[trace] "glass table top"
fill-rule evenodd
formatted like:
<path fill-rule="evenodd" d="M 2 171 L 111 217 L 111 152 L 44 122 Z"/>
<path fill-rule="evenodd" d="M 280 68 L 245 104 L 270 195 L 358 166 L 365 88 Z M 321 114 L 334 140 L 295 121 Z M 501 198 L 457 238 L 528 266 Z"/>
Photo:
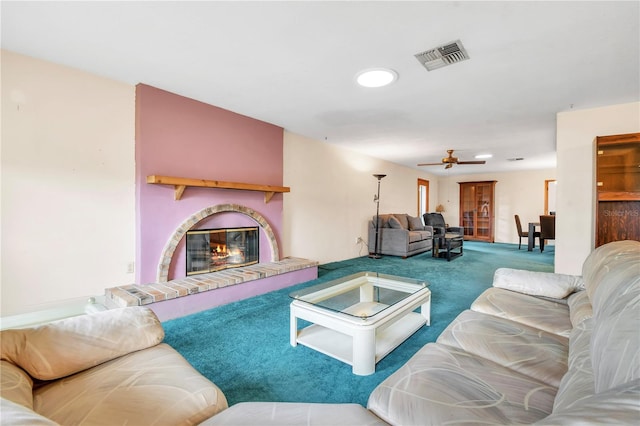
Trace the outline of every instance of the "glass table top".
<path fill-rule="evenodd" d="M 410 296 L 427 288 L 427 281 L 372 272 L 361 272 L 334 280 L 294 291 L 289 296 L 295 300 L 308 303 L 321 308 L 361 318 L 369 318 L 402 301 Z"/>

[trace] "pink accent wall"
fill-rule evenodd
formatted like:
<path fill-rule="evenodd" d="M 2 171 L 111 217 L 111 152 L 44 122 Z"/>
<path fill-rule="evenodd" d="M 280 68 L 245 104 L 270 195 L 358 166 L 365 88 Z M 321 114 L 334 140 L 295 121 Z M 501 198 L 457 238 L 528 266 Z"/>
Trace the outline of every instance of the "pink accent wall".
<path fill-rule="evenodd" d="M 283 186 L 283 129 L 279 127 L 149 86 L 140 84 L 136 88 L 136 141 L 135 146 L 136 176 L 136 284 L 155 282 L 157 269 L 162 250 L 175 229 L 187 218 L 201 209 L 219 204 L 234 203 L 249 207 L 262 215 L 269 223 L 279 242 L 282 229 L 283 194 L 277 194 L 265 205 L 263 192 L 200 188 L 187 188 L 179 202 L 174 200 L 173 186 L 146 184 L 147 175 L 157 175 Z M 185 277 L 184 254 L 184 240 L 177 249 L 171 266 L 169 279 Z M 217 228 L 229 223 L 231 212 L 202 221 L 199 228 Z M 244 215 L 237 213 L 241 226 L 251 226 L 256 223 Z M 267 244 L 265 236 L 261 235 L 261 248 Z M 265 259 L 261 257 L 262 262 L 275 261 L 280 259 Z"/>

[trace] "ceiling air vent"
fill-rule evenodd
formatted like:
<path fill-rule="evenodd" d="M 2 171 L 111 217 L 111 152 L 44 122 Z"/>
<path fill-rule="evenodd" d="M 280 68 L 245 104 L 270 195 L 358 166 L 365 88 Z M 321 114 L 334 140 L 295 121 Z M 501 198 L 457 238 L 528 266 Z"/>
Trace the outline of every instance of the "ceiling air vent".
<path fill-rule="evenodd" d="M 415 56 L 422 65 L 429 71 L 469 59 L 468 54 L 459 39 L 445 45 L 416 54 Z"/>

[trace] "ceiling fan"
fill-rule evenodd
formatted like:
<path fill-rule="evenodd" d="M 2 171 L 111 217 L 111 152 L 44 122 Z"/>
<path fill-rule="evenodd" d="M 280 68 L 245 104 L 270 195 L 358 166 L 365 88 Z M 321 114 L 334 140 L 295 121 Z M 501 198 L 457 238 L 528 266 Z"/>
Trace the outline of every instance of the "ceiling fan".
<path fill-rule="evenodd" d="M 453 156 L 454 149 L 447 149 L 448 157 L 442 158 L 441 162 L 437 163 L 421 163 L 416 166 L 428 166 L 445 164 L 445 169 L 449 169 L 455 164 L 463 165 L 474 164 L 484 164 L 487 162 L 483 160 L 473 161 L 459 161 L 458 158 Z"/>

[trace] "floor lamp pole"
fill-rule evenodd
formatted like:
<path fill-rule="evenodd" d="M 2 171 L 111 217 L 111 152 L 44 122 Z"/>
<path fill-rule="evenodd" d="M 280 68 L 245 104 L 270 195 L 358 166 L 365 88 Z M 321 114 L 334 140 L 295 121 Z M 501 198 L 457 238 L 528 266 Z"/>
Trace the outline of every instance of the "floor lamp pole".
<path fill-rule="evenodd" d="M 371 258 L 376 259 L 381 259 L 381 255 L 378 252 L 379 228 L 379 209 L 380 187 L 380 183 L 381 179 L 385 177 L 385 174 L 374 174 L 373 176 L 378 179 L 377 195 L 373 197 L 377 204 L 376 217 L 376 221 L 375 244 L 375 249 L 374 254 L 368 256 Z"/>

